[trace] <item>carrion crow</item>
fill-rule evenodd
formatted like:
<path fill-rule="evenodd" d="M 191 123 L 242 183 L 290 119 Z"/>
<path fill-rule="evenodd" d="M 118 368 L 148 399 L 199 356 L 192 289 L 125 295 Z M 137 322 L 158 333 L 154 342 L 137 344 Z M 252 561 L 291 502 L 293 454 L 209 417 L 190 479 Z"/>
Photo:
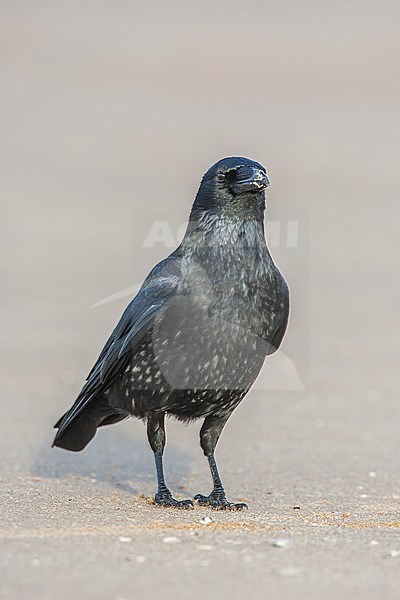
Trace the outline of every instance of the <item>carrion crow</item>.
<path fill-rule="evenodd" d="M 289 310 L 289 292 L 285 281 L 272 259 L 266 243 L 264 228 L 265 194 L 269 181 L 265 168 L 257 162 L 243 157 L 228 157 L 217 162 L 204 175 L 192 208 L 186 232 L 180 246 L 150 272 L 137 295 L 128 306 L 102 351 L 75 403 L 55 425 L 58 429 L 53 445 L 72 451 L 82 450 L 94 436 L 98 427 L 134 416 L 146 421 L 149 442 L 155 456 L 158 484 L 155 500 L 158 505 L 186 508 L 193 506 L 192 500 L 176 500 L 165 483 L 162 460 L 165 443 L 165 415 L 171 415 L 182 421 L 204 419 L 200 432 L 200 443 L 209 463 L 213 481 L 213 491 L 208 495 L 195 495 L 198 504 L 224 509 L 240 509 L 247 505 L 228 501 L 215 462 L 214 451 L 223 428 L 231 414 L 248 392 L 258 375 L 266 357 L 278 349 L 285 333 Z"/>

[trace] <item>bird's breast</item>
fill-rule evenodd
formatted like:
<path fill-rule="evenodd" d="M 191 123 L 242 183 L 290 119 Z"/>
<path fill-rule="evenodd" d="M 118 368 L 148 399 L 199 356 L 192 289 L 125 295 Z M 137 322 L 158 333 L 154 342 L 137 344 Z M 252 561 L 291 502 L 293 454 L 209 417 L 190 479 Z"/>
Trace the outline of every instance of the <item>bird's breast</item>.
<path fill-rule="evenodd" d="M 172 299 L 162 320 L 153 331 L 153 352 L 162 373 L 170 386 L 175 389 L 244 389 L 250 387 L 257 376 L 268 350 L 268 344 L 262 335 L 261 303 L 254 296 L 251 300 L 238 289 L 226 291 L 223 286 L 212 286 L 209 280 L 200 287 L 191 290 L 190 294 Z"/>

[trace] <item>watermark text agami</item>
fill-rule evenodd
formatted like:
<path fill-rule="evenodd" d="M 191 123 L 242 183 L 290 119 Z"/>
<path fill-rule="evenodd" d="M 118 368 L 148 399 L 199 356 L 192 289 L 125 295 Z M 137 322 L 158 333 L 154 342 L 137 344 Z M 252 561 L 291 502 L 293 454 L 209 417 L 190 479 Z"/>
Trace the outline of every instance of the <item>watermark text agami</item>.
<path fill-rule="evenodd" d="M 169 249 L 174 249 L 179 245 L 186 231 L 187 224 L 185 223 L 177 227 L 173 227 L 168 221 L 164 220 L 155 221 L 151 224 L 142 244 L 142 248 L 152 248 L 159 245 Z M 291 248 L 297 248 L 298 244 L 299 230 L 299 222 L 295 220 L 289 220 L 285 221 L 268 221 L 266 234 L 269 247 L 274 248 L 282 247 Z"/>

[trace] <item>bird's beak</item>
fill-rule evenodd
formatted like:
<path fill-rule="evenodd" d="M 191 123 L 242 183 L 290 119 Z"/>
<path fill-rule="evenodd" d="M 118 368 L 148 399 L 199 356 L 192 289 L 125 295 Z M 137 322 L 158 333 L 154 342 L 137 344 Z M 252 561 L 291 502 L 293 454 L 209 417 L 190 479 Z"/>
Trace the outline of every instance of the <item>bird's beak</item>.
<path fill-rule="evenodd" d="M 269 178 L 263 170 L 255 168 L 253 168 L 251 175 L 244 179 L 240 179 L 236 181 L 235 187 L 241 192 L 255 192 L 263 190 L 267 188 L 270 184 Z"/>

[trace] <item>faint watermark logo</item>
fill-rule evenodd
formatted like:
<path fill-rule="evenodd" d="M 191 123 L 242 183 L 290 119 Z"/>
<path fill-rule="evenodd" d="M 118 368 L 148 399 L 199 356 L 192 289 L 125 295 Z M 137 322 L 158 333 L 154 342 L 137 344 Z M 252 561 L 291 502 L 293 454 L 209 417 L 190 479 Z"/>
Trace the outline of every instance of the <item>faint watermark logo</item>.
<path fill-rule="evenodd" d="M 291 336 L 286 336 L 283 349 L 270 356 L 266 362 L 267 367 L 262 369 L 253 387 L 257 390 L 305 390 L 308 377 L 309 335 L 308 268 L 309 257 L 308 248 L 308 215 L 299 211 L 295 213 L 286 213 L 266 223 L 265 234 L 268 246 L 273 253 L 273 259 L 283 272 L 291 290 L 301 281 L 302 304 L 299 312 L 301 320 L 289 324 L 289 330 L 295 327 L 301 330 L 302 343 L 300 348 L 295 342 L 290 345 Z M 92 308 L 102 306 L 124 298 L 134 298 L 139 291 L 144 279 L 153 266 L 163 259 L 180 244 L 185 234 L 187 226 L 186 215 L 179 211 L 158 211 L 141 209 L 134 211 L 132 224 L 133 262 L 133 279 L 136 283 L 115 291 L 93 304 Z"/>
<path fill-rule="evenodd" d="M 169 220 L 156 220 L 150 226 L 141 244 L 141 248 L 153 248 L 157 246 L 161 246 L 169 249 L 173 249 L 177 247 L 183 238 L 187 227 L 187 222 L 175 227 Z M 299 222 L 296 220 L 288 220 L 286 221 L 269 221 L 266 233 L 267 244 L 271 248 L 285 247 L 288 248 L 297 248 L 299 237 Z"/>

